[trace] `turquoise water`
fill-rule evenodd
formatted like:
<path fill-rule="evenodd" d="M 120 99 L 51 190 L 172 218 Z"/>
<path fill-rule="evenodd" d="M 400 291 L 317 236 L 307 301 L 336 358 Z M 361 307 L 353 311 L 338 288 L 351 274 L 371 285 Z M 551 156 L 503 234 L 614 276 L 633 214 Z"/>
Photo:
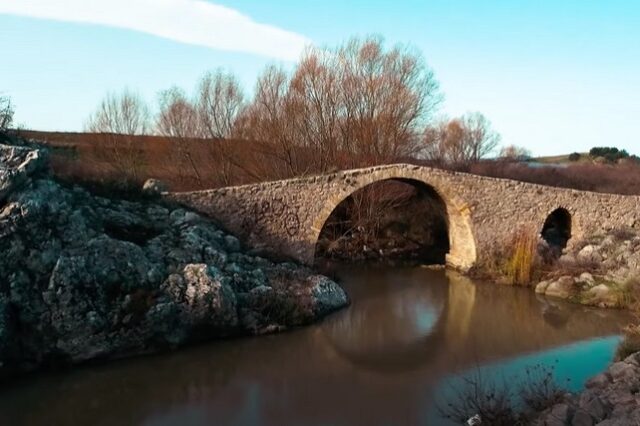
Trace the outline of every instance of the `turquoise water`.
<path fill-rule="evenodd" d="M 527 369 L 534 369 L 533 377 L 539 377 L 539 373 L 552 372 L 555 381 L 558 385 L 571 392 L 578 392 L 582 390 L 587 380 L 605 370 L 614 358 L 616 349 L 621 339 L 619 335 L 581 341 L 549 350 L 533 353 L 511 359 L 479 366 L 445 377 L 437 386 L 437 396 L 426 412 L 426 424 L 447 424 L 441 417 L 437 407 L 445 407 L 448 402 L 454 401 L 470 380 L 475 381 L 481 380 L 494 385 L 500 389 L 505 387 L 516 392 L 520 384 L 527 383 Z"/>

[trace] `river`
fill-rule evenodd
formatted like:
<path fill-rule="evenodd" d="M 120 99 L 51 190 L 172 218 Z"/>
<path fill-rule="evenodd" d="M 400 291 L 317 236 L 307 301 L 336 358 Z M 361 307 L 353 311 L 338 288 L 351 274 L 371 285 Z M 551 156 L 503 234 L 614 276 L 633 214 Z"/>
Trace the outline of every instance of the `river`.
<path fill-rule="evenodd" d="M 353 301 L 351 306 L 314 325 L 282 334 L 214 342 L 170 353 L 81 367 L 65 371 L 33 374 L 0 387 L 0 425 L 146 425 L 150 426 L 201 425 L 445 425 L 435 406 L 444 402 L 466 374 L 485 374 L 508 381 L 521 376 L 525 367 L 538 364 L 554 366 L 557 378 L 573 390 L 581 389 L 585 380 L 603 370 L 614 355 L 620 327 L 629 320 L 625 313 L 578 306 L 537 296 L 531 290 L 474 282 L 456 273 L 417 268 L 348 268 L 336 274 Z"/>

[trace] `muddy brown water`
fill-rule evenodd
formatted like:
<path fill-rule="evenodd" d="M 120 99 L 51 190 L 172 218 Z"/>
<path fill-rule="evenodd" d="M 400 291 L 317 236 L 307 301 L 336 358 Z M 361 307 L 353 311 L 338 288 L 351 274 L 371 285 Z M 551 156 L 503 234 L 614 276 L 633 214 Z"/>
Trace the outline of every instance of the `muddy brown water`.
<path fill-rule="evenodd" d="M 525 367 L 538 364 L 554 366 L 556 377 L 574 391 L 581 388 L 587 378 L 603 370 L 612 359 L 619 337 L 620 327 L 629 320 L 624 312 L 587 308 L 541 297 L 526 289 L 477 283 L 454 273 L 418 268 L 360 268 L 340 269 L 337 277 L 352 298 L 352 305 L 317 324 L 278 335 L 220 341 L 167 354 L 144 357 L 50 373 L 35 374 L 0 386 L 0 425 L 372 425 L 445 425 L 435 406 L 450 399 L 466 375 L 480 373 L 508 382 L 521 375 Z"/>

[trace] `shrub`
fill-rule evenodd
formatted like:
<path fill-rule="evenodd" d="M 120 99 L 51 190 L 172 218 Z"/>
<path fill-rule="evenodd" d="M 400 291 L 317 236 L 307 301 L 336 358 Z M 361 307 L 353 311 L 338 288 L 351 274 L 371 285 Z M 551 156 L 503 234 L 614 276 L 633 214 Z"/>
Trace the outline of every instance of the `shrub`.
<path fill-rule="evenodd" d="M 555 365 L 550 366 L 539 364 L 525 367 L 525 379 L 521 385 L 519 391 L 519 396 L 527 409 L 533 412 L 540 412 L 558 403 L 560 403 L 565 399 L 566 391 L 563 387 L 558 384 L 555 378 Z"/>
<path fill-rule="evenodd" d="M 479 370 L 473 377 L 463 378 L 463 385 L 454 389 L 455 394 L 454 398 L 443 406 L 439 405 L 438 410 L 441 417 L 460 424 L 466 424 L 471 417 L 478 415 L 483 424 L 511 426 L 525 424 L 518 412 L 514 409 L 512 401 L 512 393 L 506 384 L 499 385 L 492 381 L 487 380 Z"/>
<path fill-rule="evenodd" d="M 581 158 L 581 154 L 576 152 L 573 153 L 568 156 L 569 161 L 574 162 L 579 161 Z"/>
<path fill-rule="evenodd" d="M 508 384 L 504 382 L 499 384 L 484 377 L 480 370 L 470 377 L 464 377 L 461 386 L 454 387 L 454 397 L 443 406 L 439 404 L 437 408 L 443 418 L 462 424 L 467 424 L 467 420 L 476 415 L 480 417 L 482 424 L 495 425 L 507 425 L 512 426 L 529 424 L 539 413 L 566 399 L 567 391 L 555 380 L 555 366 L 539 364 L 525 367 L 525 377 L 512 377 Z"/>

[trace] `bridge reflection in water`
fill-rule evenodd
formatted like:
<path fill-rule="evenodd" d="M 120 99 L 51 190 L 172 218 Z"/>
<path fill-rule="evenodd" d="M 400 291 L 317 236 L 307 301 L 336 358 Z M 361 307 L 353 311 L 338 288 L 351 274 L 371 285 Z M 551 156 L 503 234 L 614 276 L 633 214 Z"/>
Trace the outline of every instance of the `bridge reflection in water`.
<path fill-rule="evenodd" d="M 582 307 L 532 294 L 531 289 L 505 287 L 488 284 L 475 284 L 468 278 L 454 272 L 437 272 L 414 268 L 403 270 L 394 269 L 388 277 L 381 271 L 359 271 L 346 280 L 355 299 L 353 308 L 336 314 L 324 323 L 321 327 L 332 347 L 337 353 L 359 365 L 368 365 L 375 371 L 420 369 L 453 371 L 534 351 L 540 351 L 589 338 L 617 333 L 624 322 L 622 313 Z M 403 283 L 390 300 L 387 292 L 399 282 Z M 378 282 L 382 288 L 373 288 Z"/>
<path fill-rule="evenodd" d="M 430 407 L 442 381 L 457 373 L 487 364 L 504 365 L 525 357 L 533 362 L 555 347 L 568 357 L 588 339 L 616 334 L 627 319 L 621 312 L 596 310 L 540 298 L 526 289 L 477 284 L 458 274 L 414 269 L 370 269 L 341 271 L 339 276 L 353 299 L 352 307 L 335 314 L 320 324 L 280 335 L 220 342 L 171 354 L 138 359 L 24 380 L 0 389 L 0 424 L 64 425 L 109 424 L 182 425 L 393 424 L 432 424 Z M 611 340 L 604 353 L 614 350 Z"/>

